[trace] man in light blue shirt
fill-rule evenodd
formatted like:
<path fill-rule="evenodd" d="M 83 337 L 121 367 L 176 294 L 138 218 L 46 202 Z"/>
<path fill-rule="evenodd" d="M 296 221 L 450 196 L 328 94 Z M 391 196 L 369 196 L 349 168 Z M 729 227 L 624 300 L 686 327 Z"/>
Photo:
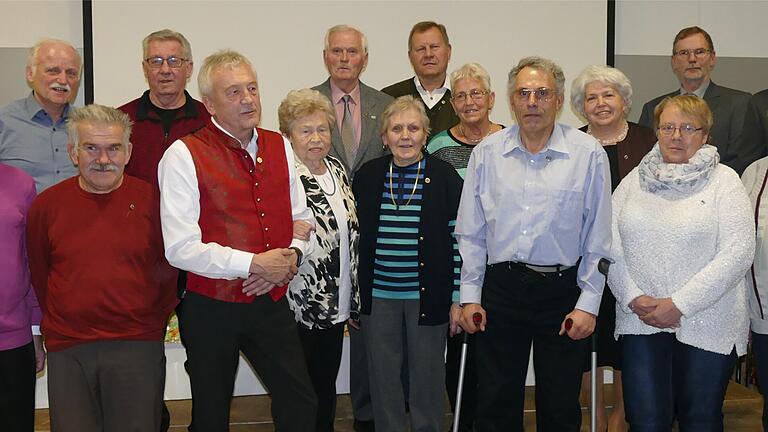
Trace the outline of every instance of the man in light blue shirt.
<path fill-rule="evenodd" d="M 587 338 L 594 330 L 605 280 L 598 270 L 598 262 L 609 257 L 611 204 L 609 163 L 605 152 L 595 139 L 571 127 L 556 123 L 556 118 L 563 104 L 565 79 L 561 68 L 548 59 L 527 56 L 509 74 L 508 90 L 517 125 L 491 135 L 474 149 L 468 165 L 457 222 L 456 233 L 463 262 L 461 278 L 462 327 L 472 333 L 479 330 L 477 348 L 479 387 L 477 431 L 523 431 L 523 411 L 524 389 L 530 350 L 533 344 L 536 376 L 537 430 L 545 432 L 576 432 L 580 430 L 581 414 L 578 399 Z M 473 325 L 473 314 L 483 316 L 479 326 Z"/>
<path fill-rule="evenodd" d="M 26 79 L 33 92 L 27 97 L 10 103 L 0 109 L 0 162 L 22 169 L 34 178 L 38 193 L 51 186 L 78 173 L 67 152 L 67 135 L 65 125 L 71 102 L 76 96 L 80 81 L 82 66 L 80 55 L 68 42 L 54 39 L 43 39 L 32 47 L 29 52 L 26 69 Z"/>

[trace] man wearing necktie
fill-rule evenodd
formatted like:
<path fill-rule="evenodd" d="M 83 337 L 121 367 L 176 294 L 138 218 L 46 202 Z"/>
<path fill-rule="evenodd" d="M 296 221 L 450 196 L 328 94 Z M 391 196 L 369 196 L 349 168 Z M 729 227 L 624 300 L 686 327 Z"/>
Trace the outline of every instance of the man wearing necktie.
<path fill-rule="evenodd" d="M 337 25 L 327 30 L 323 57 L 330 76 L 325 82 L 313 88 L 330 99 L 335 110 L 337 127 L 332 129 L 332 146 L 329 153 L 342 162 L 351 181 L 359 168 L 366 162 L 384 155 L 385 151 L 379 132 L 381 114 L 393 98 L 366 85 L 360 81 L 359 77 L 367 65 L 368 57 L 367 41 L 365 35 L 358 29 L 345 25 Z M 352 401 L 355 430 L 359 432 L 366 431 L 373 431 L 373 412 L 370 399 L 366 353 L 362 331 L 349 327 L 350 341 L 350 393 Z"/>
<path fill-rule="evenodd" d="M 671 66 L 680 83 L 680 89 L 660 96 L 644 104 L 638 124 L 655 129 L 653 122 L 655 108 L 665 97 L 690 94 L 704 99 L 713 113 L 714 123 L 709 135 L 709 143 L 717 148 L 720 155 L 720 162 L 732 168 L 741 174 L 749 164 L 764 155 L 764 150 L 760 143 L 747 140 L 741 135 L 750 94 L 745 92 L 716 85 L 710 78 L 717 59 L 711 36 L 704 30 L 697 26 L 683 28 L 674 39 L 671 60 Z"/>

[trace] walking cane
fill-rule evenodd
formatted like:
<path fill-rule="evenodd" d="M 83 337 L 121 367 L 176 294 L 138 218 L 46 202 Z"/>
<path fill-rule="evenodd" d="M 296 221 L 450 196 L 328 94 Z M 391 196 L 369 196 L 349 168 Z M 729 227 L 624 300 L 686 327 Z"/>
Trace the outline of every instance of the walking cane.
<path fill-rule="evenodd" d="M 597 382 L 596 378 L 597 368 L 597 339 L 594 331 L 591 336 L 591 344 L 590 387 L 590 432 L 596 432 L 597 430 L 596 418 L 597 412 L 596 404 L 597 402 L 597 396 L 596 386 Z M 565 323 L 565 327 L 566 331 L 570 331 L 574 321 L 569 317 Z"/>
<path fill-rule="evenodd" d="M 453 422 L 453 432 L 458 432 L 459 428 L 459 422 L 461 406 L 463 386 L 465 371 L 468 346 L 468 339 L 470 335 L 466 330 L 463 337 L 462 348 L 460 363 L 459 377 L 457 391 L 455 412 Z M 476 327 L 482 322 L 482 314 L 475 312 L 472 317 L 473 322 Z"/>

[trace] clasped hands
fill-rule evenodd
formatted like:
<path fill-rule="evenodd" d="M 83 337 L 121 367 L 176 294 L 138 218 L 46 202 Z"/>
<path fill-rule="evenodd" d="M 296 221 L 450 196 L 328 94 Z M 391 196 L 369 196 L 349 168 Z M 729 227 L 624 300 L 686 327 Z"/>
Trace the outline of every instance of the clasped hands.
<path fill-rule="evenodd" d="M 244 280 L 242 292 L 249 296 L 259 296 L 269 293 L 274 287 L 288 284 L 298 272 L 297 254 L 293 249 L 285 248 L 276 248 L 254 255 L 249 268 L 249 277 Z M 293 228 L 293 238 L 307 241 L 314 227 L 305 221 L 295 221 Z"/>
<path fill-rule="evenodd" d="M 642 295 L 637 297 L 629 303 L 629 307 L 645 324 L 662 329 L 667 328 L 675 328 L 680 326 L 680 321 L 682 314 L 670 298 L 656 298 L 646 295 Z"/>

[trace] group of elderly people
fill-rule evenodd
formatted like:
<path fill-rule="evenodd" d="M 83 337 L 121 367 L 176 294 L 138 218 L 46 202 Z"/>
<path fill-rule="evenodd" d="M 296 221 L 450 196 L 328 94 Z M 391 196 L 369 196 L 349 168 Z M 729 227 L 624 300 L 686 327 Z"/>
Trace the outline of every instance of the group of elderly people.
<path fill-rule="evenodd" d="M 242 289 L 245 296 L 276 293 L 288 280 L 287 300 L 295 319 L 308 376 L 317 399 L 313 431 L 334 430 L 336 383 L 346 326 L 362 330 L 376 431 L 441 431 L 444 423 L 446 378 L 446 339 L 464 331 L 480 334 L 478 350 L 470 350 L 467 393 L 478 401 L 476 430 L 522 430 L 522 379 L 527 368 L 528 352 L 506 366 L 504 358 L 491 358 L 507 340 L 532 345 L 542 391 L 536 397 L 539 428 L 545 431 L 579 431 L 578 391 L 581 372 L 590 372 L 584 340 L 595 332 L 599 348 L 599 365 L 613 368 L 617 394 L 611 418 L 607 419 L 598 382 L 598 430 L 666 431 L 676 418 L 682 431 L 722 431 L 721 408 L 732 366 L 746 352 L 749 323 L 745 278 L 755 250 L 755 223 L 749 199 L 736 172 L 719 163 L 718 149 L 708 142 L 714 119 L 706 101 L 694 95 L 669 96 L 654 108 L 654 130 L 627 121 L 633 89 L 622 71 L 606 66 L 588 66 L 573 82 L 570 105 L 587 123 L 580 131 L 554 122 L 563 104 L 564 76 L 556 63 L 537 57 L 524 58 L 510 74 L 507 86 L 517 124 L 509 128 L 489 120 L 495 101 L 488 72 L 478 63 L 465 64 L 450 74 L 450 102 L 459 123 L 431 136 L 429 110 L 419 98 L 408 95 L 395 98 L 383 109 L 377 133 L 388 152 L 363 164 L 353 175 L 332 152 L 335 137 L 345 140 L 350 99 L 343 98 L 342 122 L 330 99 L 315 89 L 292 90 L 278 107 L 280 133 L 290 142 L 295 158 L 272 155 L 282 142 L 241 115 L 260 111 L 257 86 L 251 65 L 236 53 L 224 52 L 204 64 L 204 102 L 214 120 L 201 130 L 175 143 L 160 163 L 160 189 L 165 193 L 173 186 L 168 179 L 189 175 L 170 167 L 183 159 L 200 173 L 213 141 L 240 143 L 235 159 L 244 158 L 258 170 L 279 169 L 284 160 L 287 174 L 295 173 L 305 194 L 291 186 L 291 198 L 303 197 L 312 218 L 294 218 L 292 237 L 312 246 L 284 250 L 296 259 L 293 269 L 272 277 L 255 255 Z M 199 338 L 206 320 L 189 318 L 207 302 L 199 290 L 191 293 L 182 317 L 193 372 L 208 364 Z M 537 250 L 538 235 L 550 227 L 571 231 L 578 244 L 575 261 L 569 262 L 570 244 L 557 253 Z M 201 222 L 218 199 L 216 181 L 198 174 Z M 485 271 L 482 301 L 465 287 L 478 278 L 472 267 L 461 269 L 464 252 Z M 32 184 L 18 194 L 0 193 L 23 215 L 29 210 Z M 514 259 L 504 260 L 499 237 L 517 229 Z M 275 312 L 262 305 L 251 309 L 221 309 L 221 316 L 240 320 L 255 311 Z M 602 281 L 589 289 L 598 294 L 599 312 L 590 310 L 582 280 Z M 514 289 L 512 274 L 535 298 L 493 291 L 500 285 Z M 503 159 L 517 160 L 526 173 L 523 178 L 506 177 Z M 548 184 L 547 169 L 554 169 L 572 184 Z M 530 257 L 558 255 L 560 262 L 538 262 L 522 257 L 527 247 Z M 520 215 L 503 214 L 505 199 L 519 203 Z M 166 243 L 166 255 L 181 263 L 189 259 Z M 17 220 L 3 221 L 2 230 L 18 237 Z M 546 217 L 536 221 L 538 208 L 528 217 L 529 203 L 546 207 Z M 278 395 L 283 420 L 289 411 L 285 391 Z M 502 181 L 523 189 L 520 194 L 503 192 Z M 568 164 L 581 157 L 589 167 L 583 171 Z M 175 212 L 163 195 L 161 212 Z M 598 263 L 606 278 L 584 266 Z M 577 219 L 560 223 L 558 210 Z M 262 159 L 274 157 L 278 164 L 265 168 Z M 511 319 L 510 312 L 522 310 L 529 316 Z M 479 325 L 467 318 L 476 312 L 483 316 Z M 573 364 L 554 370 L 551 361 Z M 196 275 L 190 283 L 208 286 Z M 233 83 L 218 95 L 221 82 Z M 566 299 L 557 289 L 570 286 Z M 547 202 L 540 203 L 537 186 Z M 226 101 L 238 97 L 238 107 Z M 163 231 L 170 219 L 163 215 Z"/>
<path fill-rule="evenodd" d="M 495 100 L 488 73 L 477 63 L 467 64 L 451 73 L 452 102 L 460 123 L 425 140 L 430 126 L 423 105 L 410 96 L 399 97 L 385 109 L 380 134 L 391 154 L 365 164 L 351 185 L 339 161 L 328 155 L 334 118 L 329 101 L 314 90 L 291 91 L 279 108 L 281 131 L 292 141 L 307 200 L 318 222 L 314 235 L 320 247 L 310 256 L 291 285 L 289 297 L 302 331 L 305 354 L 326 422 L 333 421 L 334 383 L 339 366 L 344 322 L 365 326 L 372 395 L 377 430 L 403 430 L 406 426 L 406 405 L 409 401 L 411 430 L 441 430 L 444 411 L 444 349 L 449 322 L 451 335 L 460 332 L 456 264 L 460 260 L 453 235 L 464 175 L 474 146 L 505 127 L 488 119 Z M 597 139 L 607 154 L 613 200 L 611 268 L 600 306 L 597 329 L 600 365 L 613 367 L 617 394 L 610 424 L 624 423 L 625 414 L 632 431 L 668 430 L 676 413 L 682 431 L 722 430 L 721 407 L 730 373 L 738 355 L 746 353 L 748 322 L 743 276 L 749 267 L 754 249 L 754 232 L 749 201 L 737 174 L 720 163 L 716 148 L 706 143 L 713 116 L 704 101 L 691 95 L 666 98 L 655 111 L 656 131 L 626 121 L 633 93 L 629 79 L 616 68 L 595 65 L 585 69 L 573 82 L 571 105 L 588 123 L 581 130 Z M 400 377 L 407 366 L 409 398 L 407 402 Z M 586 356 L 584 372 L 590 371 Z"/>

